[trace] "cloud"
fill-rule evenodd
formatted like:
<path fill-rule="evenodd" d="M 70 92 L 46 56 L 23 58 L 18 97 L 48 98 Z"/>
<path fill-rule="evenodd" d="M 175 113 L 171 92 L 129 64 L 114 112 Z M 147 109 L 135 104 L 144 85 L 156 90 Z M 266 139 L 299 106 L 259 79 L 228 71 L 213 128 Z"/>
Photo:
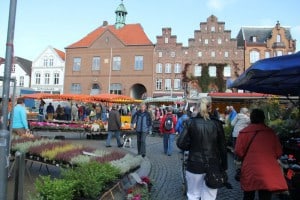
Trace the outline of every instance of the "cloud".
<path fill-rule="evenodd" d="M 227 5 L 234 3 L 237 0 L 208 0 L 207 2 L 207 6 L 211 9 L 220 11 L 224 9 Z"/>

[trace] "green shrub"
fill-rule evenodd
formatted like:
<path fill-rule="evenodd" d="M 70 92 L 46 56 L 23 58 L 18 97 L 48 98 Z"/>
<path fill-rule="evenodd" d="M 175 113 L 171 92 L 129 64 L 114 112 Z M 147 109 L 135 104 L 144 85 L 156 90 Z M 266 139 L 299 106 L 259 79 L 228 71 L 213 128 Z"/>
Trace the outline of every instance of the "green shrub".
<path fill-rule="evenodd" d="M 73 181 L 77 180 L 77 183 L 75 187 L 76 193 L 76 195 L 83 197 L 87 199 L 93 199 L 100 195 L 100 193 L 104 190 L 108 183 L 115 181 L 118 177 L 120 173 L 118 169 L 114 167 L 109 164 L 100 164 L 96 162 L 92 162 L 88 163 L 84 163 L 73 169 L 65 170 L 62 173 L 62 177 L 65 179 Z"/>
<path fill-rule="evenodd" d="M 38 192 L 37 197 L 42 200 L 71 200 L 73 199 L 75 190 L 74 186 L 75 186 L 77 181 L 76 180 L 58 179 L 51 179 L 50 176 L 39 176 L 41 177 L 36 180 L 35 185 L 37 192 Z"/>

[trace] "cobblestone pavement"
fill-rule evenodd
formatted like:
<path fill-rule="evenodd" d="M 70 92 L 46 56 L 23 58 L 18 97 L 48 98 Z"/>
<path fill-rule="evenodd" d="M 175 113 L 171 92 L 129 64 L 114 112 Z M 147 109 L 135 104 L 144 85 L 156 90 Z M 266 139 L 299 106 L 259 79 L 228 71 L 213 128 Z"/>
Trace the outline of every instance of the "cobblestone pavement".
<path fill-rule="evenodd" d="M 174 150 L 172 156 L 168 156 L 163 153 L 163 148 L 162 137 L 157 136 L 153 137 L 149 136 L 146 140 L 147 148 L 147 157 L 149 158 L 151 165 L 150 177 L 154 182 L 151 194 L 151 200 L 187 200 L 183 192 L 182 175 L 182 155 L 174 143 Z M 222 188 L 218 190 L 217 200 L 239 200 L 243 198 L 243 193 L 240 187 L 240 183 L 234 180 L 235 168 L 233 161 L 233 157 L 231 153 L 228 153 L 228 171 L 229 181 L 232 185 L 233 189 Z M 279 200 L 275 195 L 271 200 Z"/>

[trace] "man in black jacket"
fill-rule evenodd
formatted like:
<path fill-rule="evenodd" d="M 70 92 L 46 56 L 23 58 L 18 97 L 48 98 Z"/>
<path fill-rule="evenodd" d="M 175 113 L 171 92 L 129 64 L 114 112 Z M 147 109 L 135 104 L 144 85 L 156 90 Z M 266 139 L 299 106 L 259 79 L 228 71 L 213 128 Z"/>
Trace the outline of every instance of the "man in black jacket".
<path fill-rule="evenodd" d="M 122 147 L 123 145 L 121 142 L 120 138 L 120 134 L 121 122 L 120 113 L 116 110 L 116 106 L 114 105 L 113 105 L 111 111 L 109 112 L 108 123 L 108 134 L 106 142 L 106 147 L 111 147 L 111 144 L 110 144 L 112 136 L 114 135 L 116 138 L 118 147 Z"/>

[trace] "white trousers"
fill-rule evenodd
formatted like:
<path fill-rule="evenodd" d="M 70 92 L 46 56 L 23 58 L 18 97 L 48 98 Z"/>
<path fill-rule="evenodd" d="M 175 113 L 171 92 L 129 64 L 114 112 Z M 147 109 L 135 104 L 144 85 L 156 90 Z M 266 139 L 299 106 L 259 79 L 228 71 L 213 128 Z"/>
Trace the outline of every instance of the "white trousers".
<path fill-rule="evenodd" d="M 188 200 L 199 200 L 201 197 L 201 200 L 215 200 L 217 195 L 217 189 L 212 189 L 207 187 L 204 180 L 204 175 L 206 174 L 195 174 L 188 171 L 186 171 L 187 189 L 187 194 Z"/>

